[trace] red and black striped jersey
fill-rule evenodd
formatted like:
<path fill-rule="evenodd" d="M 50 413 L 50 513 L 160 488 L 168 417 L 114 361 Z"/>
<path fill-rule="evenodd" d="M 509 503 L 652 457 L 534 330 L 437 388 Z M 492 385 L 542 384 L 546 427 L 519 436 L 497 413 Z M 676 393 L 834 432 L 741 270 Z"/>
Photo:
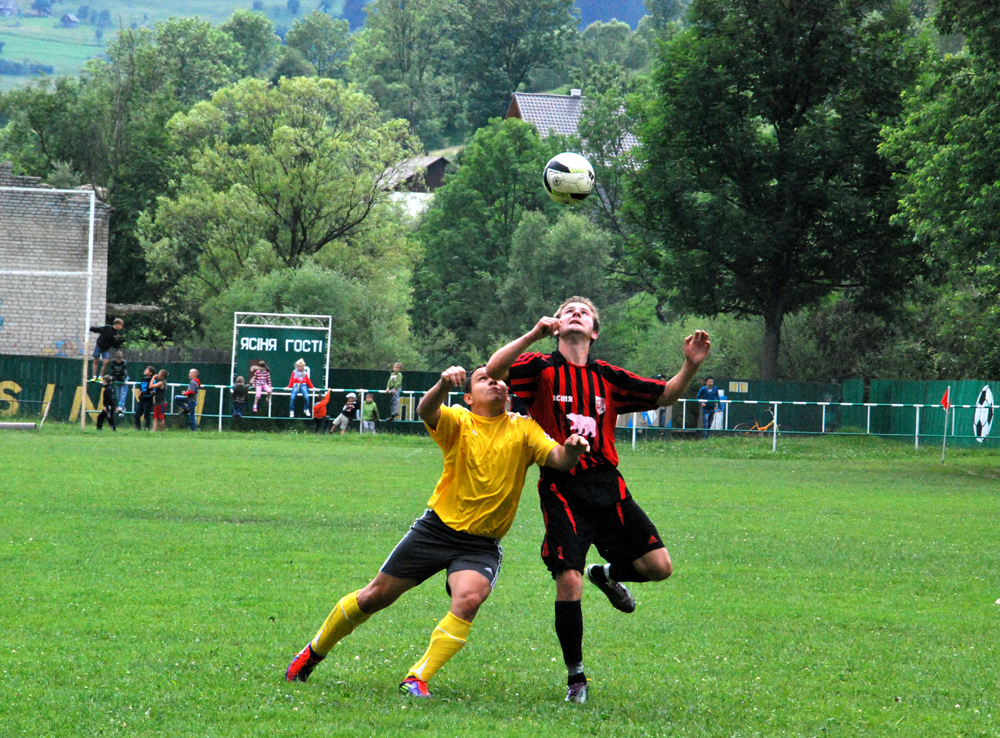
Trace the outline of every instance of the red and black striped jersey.
<path fill-rule="evenodd" d="M 618 415 L 654 409 L 666 382 L 641 377 L 606 362 L 590 359 L 586 365 L 581 366 L 569 363 L 557 350 L 553 354 L 527 353 L 520 355 L 509 371 L 510 390 L 527 403 L 531 415 L 553 439 L 561 443 L 574 433 L 586 436 L 591 444 L 591 451 L 584 455 L 571 473 L 602 466 L 617 467 L 618 457 L 614 442 L 614 432 Z"/>

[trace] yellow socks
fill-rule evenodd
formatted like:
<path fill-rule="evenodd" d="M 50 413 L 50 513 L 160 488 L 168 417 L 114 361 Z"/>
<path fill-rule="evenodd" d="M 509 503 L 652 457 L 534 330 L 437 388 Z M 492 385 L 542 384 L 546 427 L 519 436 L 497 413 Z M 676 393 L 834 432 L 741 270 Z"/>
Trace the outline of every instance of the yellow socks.
<path fill-rule="evenodd" d="M 342 598 L 328 616 L 323 625 L 312 641 L 312 647 L 314 652 L 321 656 L 325 656 L 339 640 L 350 634 L 358 626 L 365 622 L 371 616 L 362 612 L 358 607 L 357 595 L 360 590 L 351 593 Z"/>
<path fill-rule="evenodd" d="M 449 612 L 438 624 L 432 633 L 429 646 L 422 658 L 412 666 L 407 675 L 414 676 L 422 680 L 427 681 L 453 656 L 465 645 L 471 628 L 472 623 L 461 619 Z"/>

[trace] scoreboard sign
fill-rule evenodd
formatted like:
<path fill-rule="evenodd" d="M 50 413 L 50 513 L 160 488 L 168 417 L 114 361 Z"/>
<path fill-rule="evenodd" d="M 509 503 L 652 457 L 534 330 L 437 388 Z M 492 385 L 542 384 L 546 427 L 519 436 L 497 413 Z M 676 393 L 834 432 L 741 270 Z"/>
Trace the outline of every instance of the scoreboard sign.
<path fill-rule="evenodd" d="M 291 373 L 297 360 L 303 359 L 310 370 L 310 377 L 315 387 L 325 389 L 327 382 L 327 367 L 329 354 L 330 328 L 329 316 L 300 316 L 328 318 L 326 326 L 250 324 L 246 317 L 240 321 L 239 316 L 251 316 L 255 314 L 237 314 L 234 331 L 232 372 L 234 381 L 237 376 L 242 376 L 249 382 L 252 366 L 257 366 L 262 359 L 268 365 L 275 388 L 283 387 Z M 288 316 L 289 319 L 299 316 Z"/>

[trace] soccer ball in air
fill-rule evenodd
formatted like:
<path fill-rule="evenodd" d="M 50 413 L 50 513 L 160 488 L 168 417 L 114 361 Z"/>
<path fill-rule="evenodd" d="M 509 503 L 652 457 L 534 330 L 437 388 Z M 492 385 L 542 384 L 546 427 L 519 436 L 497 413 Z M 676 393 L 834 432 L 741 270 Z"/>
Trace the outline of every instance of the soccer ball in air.
<path fill-rule="evenodd" d="M 565 204 L 585 199 L 593 189 L 595 177 L 593 169 L 589 162 L 581 155 L 570 152 L 566 152 L 557 155 L 548 161 L 543 172 L 543 184 L 550 197 L 557 202 Z"/>

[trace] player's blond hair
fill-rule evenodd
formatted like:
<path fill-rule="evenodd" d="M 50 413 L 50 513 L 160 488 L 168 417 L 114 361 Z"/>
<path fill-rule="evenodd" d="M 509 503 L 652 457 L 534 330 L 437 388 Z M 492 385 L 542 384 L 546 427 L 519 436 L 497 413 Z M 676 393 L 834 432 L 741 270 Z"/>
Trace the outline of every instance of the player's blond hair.
<path fill-rule="evenodd" d="M 581 296 L 573 296 L 564 301 L 557 310 L 554 315 L 555 318 L 559 318 L 566 307 L 573 303 L 580 303 L 585 305 L 592 311 L 594 326 L 594 330 L 599 333 L 600 329 L 600 321 L 599 312 L 597 308 L 589 298 Z"/>

